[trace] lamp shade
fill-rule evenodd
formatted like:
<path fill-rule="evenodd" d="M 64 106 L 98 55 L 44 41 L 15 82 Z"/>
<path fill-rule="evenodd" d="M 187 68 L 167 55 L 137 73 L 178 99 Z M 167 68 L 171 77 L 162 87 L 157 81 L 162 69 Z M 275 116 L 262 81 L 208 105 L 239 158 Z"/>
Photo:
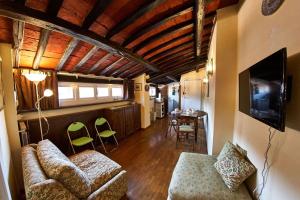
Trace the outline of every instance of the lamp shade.
<path fill-rule="evenodd" d="M 45 79 L 47 75 L 43 73 L 23 73 L 24 76 L 29 80 L 33 82 L 39 82 L 45 80 Z"/>
<path fill-rule="evenodd" d="M 44 96 L 47 97 L 49 97 L 53 95 L 53 91 L 50 89 L 46 89 L 44 92 Z"/>

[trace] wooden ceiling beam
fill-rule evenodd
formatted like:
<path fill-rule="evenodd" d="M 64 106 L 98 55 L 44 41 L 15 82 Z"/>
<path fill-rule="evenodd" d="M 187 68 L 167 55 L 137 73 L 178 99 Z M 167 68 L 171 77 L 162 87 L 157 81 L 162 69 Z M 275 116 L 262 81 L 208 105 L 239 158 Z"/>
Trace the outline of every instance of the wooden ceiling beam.
<path fill-rule="evenodd" d="M 79 70 L 86 62 L 87 61 L 99 50 L 99 47 L 97 46 L 95 46 L 91 49 L 90 49 L 88 53 L 82 58 L 81 59 L 73 69 L 72 72 L 78 72 Z"/>
<path fill-rule="evenodd" d="M 41 59 L 45 51 L 51 31 L 47 29 L 42 29 L 40 35 L 38 46 L 38 48 L 34 58 L 33 65 L 32 64 L 33 69 L 38 69 L 40 64 Z"/>
<path fill-rule="evenodd" d="M 161 69 L 165 70 L 169 70 L 168 69 L 176 67 L 181 64 L 189 61 L 193 61 L 195 59 L 195 55 L 190 55 L 188 56 L 187 56 L 179 60 L 176 60 L 170 63 L 171 64 L 166 64 L 162 66 L 161 65 Z"/>
<path fill-rule="evenodd" d="M 122 58 L 120 58 L 112 63 L 112 64 L 108 66 L 100 72 L 100 75 L 104 75 L 109 71 L 112 69 L 118 64 L 126 58 L 120 57 Z"/>
<path fill-rule="evenodd" d="M 111 53 L 109 53 L 107 54 L 100 59 L 89 69 L 88 73 L 93 73 L 100 65 L 101 64 L 114 54 Z"/>
<path fill-rule="evenodd" d="M 179 82 L 179 80 L 175 77 L 171 75 L 169 75 L 165 77 L 173 82 Z"/>
<path fill-rule="evenodd" d="M 111 75 L 112 76 L 120 76 L 118 75 L 125 71 L 129 69 L 130 67 L 134 67 L 134 66 L 138 65 L 138 64 L 131 62 L 128 63 L 120 67 L 114 71 Z"/>
<path fill-rule="evenodd" d="M 149 50 L 142 54 L 143 57 L 147 56 L 148 55 L 149 55 L 154 52 L 171 44 L 174 42 L 178 41 L 182 39 L 193 37 L 193 33 L 187 33 L 185 34 L 180 36 L 170 40 L 170 41 L 165 42 Z"/>
<path fill-rule="evenodd" d="M 125 48 L 116 43 L 104 38 L 93 32 L 89 30 L 83 29 L 80 27 L 57 17 L 51 17 L 46 13 L 26 7 L 17 3 L 12 2 L 8 1 L 0 1 L 0 16 L 3 16 L 18 20 L 20 20 L 30 24 L 38 26 L 45 29 L 48 29 L 63 33 L 99 47 L 102 49 L 115 54 L 119 54 L 122 56 L 132 60 L 144 66 L 150 70 L 155 72 L 159 72 L 159 70 L 156 66 L 145 60 L 140 56 Z"/>
<path fill-rule="evenodd" d="M 126 76 L 128 76 L 129 79 L 131 79 L 140 75 L 144 73 L 146 73 L 147 69 L 146 70 L 143 66 L 143 68 L 139 69 L 134 72 L 125 76 L 124 75 L 124 79 Z"/>
<path fill-rule="evenodd" d="M 85 19 L 82 25 L 82 28 L 85 29 L 89 29 L 89 28 L 104 11 L 107 7 L 112 1 L 113 0 L 97 0 L 97 1 L 93 7 L 93 8 Z"/>
<path fill-rule="evenodd" d="M 75 38 L 73 38 L 69 43 L 67 48 L 65 50 L 63 55 L 60 60 L 58 65 L 57 66 L 56 70 L 59 71 L 61 71 L 62 70 L 65 63 L 68 59 L 70 55 L 71 55 L 73 51 L 76 47 L 79 42 L 79 40 Z"/>
<path fill-rule="evenodd" d="M 193 53 L 193 50 L 192 49 L 188 49 L 185 51 L 180 51 L 171 55 L 168 57 L 164 59 L 160 59 L 159 62 L 155 62 L 156 65 L 162 65 L 171 61 L 175 59 L 177 59 L 181 57 L 182 56 Z"/>
<path fill-rule="evenodd" d="M 177 45 L 172 48 L 159 53 L 149 58 L 148 60 L 152 62 L 153 61 L 159 58 L 160 59 L 161 59 L 169 55 L 175 51 L 182 48 L 182 51 L 184 48 L 184 50 L 188 48 L 192 45 L 193 45 L 193 41 L 189 41 L 187 42 L 186 42 L 182 44 Z"/>
<path fill-rule="evenodd" d="M 159 19 L 147 26 L 141 27 L 136 31 L 127 39 L 126 39 L 122 45 L 125 46 L 126 46 L 137 39 L 143 35 L 160 26 L 171 20 L 176 18 L 180 16 L 188 13 L 193 11 L 193 7 L 189 4 L 188 4 L 181 8 L 175 10 L 170 14 L 164 18 L 163 19 Z"/>
<path fill-rule="evenodd" d="M 13 63 L 14 67 L 18 68 L 19 67 L 20 59 L 20 50 L 22 46 L 24 38 L 24 31 L 25 23 L 20 21 L 14 20 L 13 23 L 13 45 L 14 59 Z"/>
<path fill-rule="evenodd" d="M 132 73 L 133 70 L 138 70 L 138 68 L 142 67 L 138 64 L 136 65 L 135 66 L 131 68 L 126 70 L 120 74 L 119 73 L 119 77 L 123 77 L 121 78 L 128 76 L 128 74 Z M 134 71 L 133 73 L 135 73 Z"/>
<path fill-rule="evenodd" d="M 106 38 L 110 39 L 111 38 L 118 33 L 133 23 L 142 16 L 153 9 L 157 6 L 164 2 L 166 0 L 156 0 L 152 2 L 143 7 L 138 9 L 135 13 L 126 18 L 115 26 L 114 28 L 107 33 Z"/>
<path fill-rule="evenodd" d="M 64 0 L 50 0 L 48 4 L 47 10 L 47 14 L 48 14 L 53 17 L 56 17 L 62 5 L 63 1 Z"/>
<path fill-rule="evenodd" d="M 183 22 L 171 27 L 166 29 L 159 33 L 149 37 L 137 45 L 133 47 L 133 51 L 136 52 L 148 45 L 157 40 L 161 38 L 166 37 L 171 35 L 182 31 L 190 28 L 193 27 L 193 23 L 192 20 L 188 20 L 188 21 Z"/>
<path fill-rule="evenodd" d="M 179 74 L 184 71 L 187 70 L 196 70 L 200 65 L 204 65 L 206 62 L 206 60 L 199 59 L 199 60 L 194 61 L 191 63 L 189 63 L 179 68 L 162 73 L 157 74 L 150 78 L 149 81 L 151 82 L 155 82 L 155 80 L 157 80 L 163 77 L 165 77 L 169 75 L 174 75 Z"/>
<path fill-rule="evenodd" d="M 194 12 L 195 26 L 194 31 L 195 29 L 195 35 L 194 33 L 195 41 L 195 53 L 196 57 L 200 57 L 201 51 L 201 35 L 203 27 L 204 11 L 204 0 L 195 0 Z"/>

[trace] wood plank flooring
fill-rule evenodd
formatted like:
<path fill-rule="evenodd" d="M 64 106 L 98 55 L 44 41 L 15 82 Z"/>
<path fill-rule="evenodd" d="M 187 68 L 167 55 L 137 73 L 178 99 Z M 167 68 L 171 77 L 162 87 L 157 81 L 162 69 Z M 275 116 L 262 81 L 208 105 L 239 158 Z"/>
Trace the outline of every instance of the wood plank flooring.
<path fill-rule="evenodd" d="M 181 145 L 176 148 L 176 137 L 173 129 L 172 136 L 164 137 L 167 129 L 167 119 L 160 119 L 148 128 L 137 132 L 131 136 L 124 140 L 120 141 L 118 149 L 108 154 L 108 156 L 121 165 L 128 173 L 128 186 L 127 199 L 134 200 L 166 200 L 167 198 L 168 188 L 173 170 L 181 152 L 186 151 L 191 151 L 192 147 Z M 198 144 L 196 145 L 195 152 L 207 154 L 205 134 L 203 129 L 199 129 L 198 138 Z"/>

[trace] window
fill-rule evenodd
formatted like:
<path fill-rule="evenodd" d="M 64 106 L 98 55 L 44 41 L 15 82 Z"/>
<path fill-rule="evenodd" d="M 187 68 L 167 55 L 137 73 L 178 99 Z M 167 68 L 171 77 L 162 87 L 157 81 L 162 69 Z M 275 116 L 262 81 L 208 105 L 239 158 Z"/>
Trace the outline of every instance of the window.
<path fill-rule="evenodd" d="M 95 92 L 94 87 L 79 87 L 79 98 L 94 98 L 95 96 Z"/>
<path fill-rule="evenodd" d="M 123 97 L 123 89 L 120 87 L 112 87 L 112 96 L 115 97 Z"/>
<path fill-rule="evenodd" d="M 156 88 L 154 87 L 150 87 L 149 92 L 150 96 L 154 97 L 155 95 L 156 97 Z"/>
<path fill-rule="evenodd" d="M 58 91 L 59 99 L 62 100 L 70 99 L 74 99 L 74 91 L 72 86 L 60 86 L 59 88 L 58 86 Z"/>
<path fill-rule="evenodd" d="M 109 95 L 109 88 L 107 87 L 97 87 L 97 97 L 108 97 Z"/>
<path fill-rule="evenodd" d="M 84 105 L 104 102 L 108 102 L 121 99 L 123 98 L 123 85 L 111 84 L 84 83 L 64 82 L 59 82 L 58 84 L 59 102 L 59 106 L 63 107 L 64 106 Z"/>

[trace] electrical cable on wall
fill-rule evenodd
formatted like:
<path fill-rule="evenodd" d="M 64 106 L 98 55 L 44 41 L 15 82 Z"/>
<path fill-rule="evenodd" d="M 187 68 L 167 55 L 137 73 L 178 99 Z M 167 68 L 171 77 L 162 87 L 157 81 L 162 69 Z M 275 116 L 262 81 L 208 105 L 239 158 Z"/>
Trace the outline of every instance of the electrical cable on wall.
<path fill-rule="evenodd" d="M 261 173 L 262 179 L 263 179 L 261 184 L 260 184 L 255 188 L 253 192 L 257 199 L 261 199 L 260 198 L 264 190 L 267 180 L 269 172 L 271 166 L 269 162 L 269 151 L 271 147 L 272 143 L 271 143 L 274 136 L 276 132 L 276 130 L 275 128 L 272 132 L 272 127 L 269 127 L 268 145 L 267 146 L 266 150 L 264 154 L 265 159 L 262 172 Z M 258 193 L 257 192 L 259 188 L 260 186 L 260 189 Z"/>

